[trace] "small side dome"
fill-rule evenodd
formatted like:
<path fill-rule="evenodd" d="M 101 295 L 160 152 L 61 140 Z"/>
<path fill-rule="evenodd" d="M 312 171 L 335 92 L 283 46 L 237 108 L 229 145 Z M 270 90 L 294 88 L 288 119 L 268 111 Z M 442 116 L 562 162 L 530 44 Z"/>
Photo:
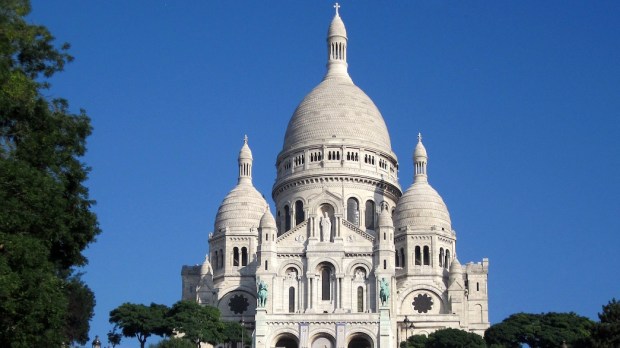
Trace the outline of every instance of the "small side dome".
<path fill-rule="evenodd" d="M 242 182 L 232 189 L 228 195 L 224 199 L 218 210 L 215 221 L 215 234 L 224 228 L 238 228 L 249 229 L 258 227 L 260 220 L 264 213 L 267 202 L 259 192 L 253 187 L 251 183 Z"/>
<path fill-rule="evenodd" d="M 244 143 L 239 153 L 239 160 L 251 160 L 253 159 L 251 150 L 249 147 L 248 143 L 248 139 L 247 134 L 244 138 Z"/>
<path fill-rule="evenodd" d="M 422 137 L 420 132 L 418 135 L 418 142 L 415 148 L 413 158 L 414 156 L 414 162 L 419 161 L 423 159 L 425 160 L 428 158 L 426 149 L 425 148 L 422 142 Z"/>
<path fill-rule="evenodd" d="M 414 152 L 414 182 L 398 201 L 394 217 L 394 225 L 398 229 L 411 226 L 415 229 L 423 229 L 427 230 L 435 228 L 446 231 L 451 231 L 451 219 L 446 205 L 441 197 L 433 187 L 428 183 L 426 170 L 427 162 L 426 150 L 422 143 L 421 134 L 418 137 L 418 143 Z"/>
<path fill-rule="evenodd" d="M 388 211 L 388 209 L 382 209 L 382 210 L 379 215 L 378 220 L 378 226 L 381 227 L 394 227 L 393 221 L 391 215 Z"/>
<path fill-rule="evenodd" d="M 270 211 L 269 206 L 267 206 L 267 208 L 265 212 L 261 218 L 259 226 L 261 228 L 270 228 L 275 230 L 277 227 L 276 228 L 276 223 L 274 218 Z"/>
<path fill-rule="evenodd" d="M 328 37 L 339 36 L 346 38 L 347 36 L 346 29 L 344 24 L 337 10 L 336 13 L 329 27 L 328 32 Z M 340 6 L 336 7 L 337 8 Z"/>
<path fill-rule="evenodd" d="M 449 269 L 450 273 L 457 273 L 462 274 L 463 272 L 462 266 L 461 265 L 457 258 L 455 257 L 452 261 L 452 262 Z"/>

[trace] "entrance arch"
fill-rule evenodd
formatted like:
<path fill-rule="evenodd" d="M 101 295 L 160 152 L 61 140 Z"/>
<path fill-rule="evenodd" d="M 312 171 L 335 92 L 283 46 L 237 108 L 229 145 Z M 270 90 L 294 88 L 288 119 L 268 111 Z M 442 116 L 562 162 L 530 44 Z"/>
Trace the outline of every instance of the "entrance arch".
<path fill-rule="evenodd" d="M 334 338 L 331 335 L 327 334 L 320 334 L 315 336 L 312 343 L 311 348 L 335 348 L 336 346 Z"/>
<path fill-rule="evenodd" d="M 285 335 L 281 335 L 274 341 L 276 342 L 275 347 L 280 348 L 298 348 L 298 342 L 296 337 L 292 335 L 288 334 L 283 334 Z"/>
<path fill-rule="evenodd" d="M 374 348 L 373 340 L 367 335 L 363 333 L 355 333 L 350 336 L 350 339 L 348 345 L 347 343 L 347 348 Z"/>

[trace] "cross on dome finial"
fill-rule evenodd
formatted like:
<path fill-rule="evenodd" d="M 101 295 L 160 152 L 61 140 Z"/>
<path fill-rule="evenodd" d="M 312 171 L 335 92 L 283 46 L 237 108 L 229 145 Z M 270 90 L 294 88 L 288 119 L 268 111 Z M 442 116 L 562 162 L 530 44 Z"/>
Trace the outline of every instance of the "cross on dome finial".
<path fill-rule="evenodd" d="M 418 142 L 421 142 L 422 140 L 422 136 L 420 131 L 418 134 Z"/>
<path fill-rule="evenodd" d="M 244 136 L 244 143 L 247 144 L 248 142 L 248 138 L 247 134 L 245 135 Z"/>
<path fill-rule="evenodd" d="M 336 15 L 339 15 L 339 9 L 341 6 L 336 2 L 333 7 L 334 7 L 336 11 Z"/>

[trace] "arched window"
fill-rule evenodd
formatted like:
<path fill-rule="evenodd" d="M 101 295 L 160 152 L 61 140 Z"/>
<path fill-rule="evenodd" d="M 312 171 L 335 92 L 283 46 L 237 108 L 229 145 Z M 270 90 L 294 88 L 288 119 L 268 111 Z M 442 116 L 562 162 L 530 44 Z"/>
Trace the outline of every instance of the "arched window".
<path fill-rule="evenodd" d="M 422 264 L 421 259 L 421 251 L 420 246 L 416 246 L 415 249 L 415 265 L 420 265 Z"/>
<path fill-rule="evenodd" d="M 444 267 L 448 269 L 450 265 L 450 252 L 446 248 L 445 255 Z"/>
<path fill-rule="evenodd" d="M 288 205 L 286 205 L 284 206 L 285 222 L 285 227 L 284 231 L 286 231 L 290 230 L 291 226 L 291 222 L 290 209 Z"/>
<path fill-rule="evenodd" d="M 219 265 L 218 252 L 216 249 L 215 254 L 214 260 L 213 262 L 215 269 L 219 269 L 220 268 Z"/>
<path fill-rule="evenodd" d="M 233 266 L 239 266 L 239 250 L 236 246 L 234 249 L 233 247 Z"/>
<path fill-rule="evenodd" d="M 399 256 L 399 252 L 400 251 L 396 250 L 395 255 L 395 265 L 396 267 L 400 267 L 400 263 L 399 262 L 400 258 Z"/>
<path fill-rule="evenodd" d="M 365 227 L 369 229 L 374 229 L 375 227 L 375 205 L 374 201 L 370 200 L 367 200 L 365 204 Z"/>
<path fill-rule="evenodd" d="M 282 232 L 281 212 L 282 211 L 278 210 L 277 215 L 277 226 L 278 234 L 281 234 Z"/>
<path fill-rule="evenodd" d="M 247 248 L 245 247 L 242 248 L 241 257 L 241 265 L 243 266 L 247 266 L 248 260 L 248 255 Z"/>
<path fill-rule="evenodd" d="M 269 261 L 265 260 L 265 270 L 268 270 L 268 262 Z"/>
<path fill-rule="evenodd" d="M 349 198 L 347 201 L 347 220 L 357 226 L 359 226 L 359 203 L 357 199 L 355 198 Z"/>
<path fill-rule="evenodd" d="M 303 202 L 299 200 L 295 202 L 295 225 L 302 223 L 305 219 L 304 218 Z"/>
<path fill-rule="evenodd" d="M 221 248 L 219 252 L 220 256 L 220 259 L 219 264 L 220 268 L 223 268 L 225 266 L 224 261 L 224 254 L 222 249 Z"/>
<path fill-rule="evenodd" d="M 325 267 L 324 267 L 321 273 L 322 296 L 322 300 L 330 300 L 331 298 L 330 289 L 331 291 L 331 272 L 329 268 Z"/>
<path fill-rule="evenodd" d="M 401 263 L 400 261 L 401 267 L 406 267 L 406 258 L 405 260 L 406 255 L 404 249 L 405 248 L 401 248 Z"/>
<path fill-rule="evenodd" d="M 387 269 L 387 260 L 384 259 L 383 261 L 383 265 L 384 269 Z"/>
<path fill-rule="evenodd" d="M 289 290 L 289 313 L 294 313 L 295 311 L 295 289 L 294 287 L 290 287 Z"/>
<path fill-rule="evenodd" d="M 440 248 L 439 259 L 439 267 L 443 267 L 444 251 L 444 249 L 442 248 Z"/>
<path fill-rule="evenodd" d="M 429 248 L 428 246 L 424 246 L 423 253 L 424 253 L 423 258 L 424 256 L 424 265 L 430 265 L 430 255 Z"/>
<path fill-rule="evenodd" d="M 363 312 L 364 310 L 364 290 L 362 286 L 359 286 L 357 289 L 357 312 Z"/>

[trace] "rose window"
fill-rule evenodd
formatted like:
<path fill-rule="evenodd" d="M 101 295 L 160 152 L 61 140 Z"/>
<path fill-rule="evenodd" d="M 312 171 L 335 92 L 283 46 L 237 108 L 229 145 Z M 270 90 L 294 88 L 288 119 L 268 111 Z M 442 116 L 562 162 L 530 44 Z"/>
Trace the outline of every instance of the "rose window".
<path fill-rule="evenodd" d="M 420 294 L 414 298 L 413 304 L 414 310 L 415 310 L 419 313 L 426 313 L 430 310 L 432 309 L 433 303 L 432 297 L 426 294 Z"/>
<path fill-rule="evenodd" d="M 241 314 L 246 311 L 249 305 L 248 299 L 245 297 L 241 295 L 235 295 L 230 299 L 228 304 L 230 308 L 230 310 L 236 314 Z"/>

